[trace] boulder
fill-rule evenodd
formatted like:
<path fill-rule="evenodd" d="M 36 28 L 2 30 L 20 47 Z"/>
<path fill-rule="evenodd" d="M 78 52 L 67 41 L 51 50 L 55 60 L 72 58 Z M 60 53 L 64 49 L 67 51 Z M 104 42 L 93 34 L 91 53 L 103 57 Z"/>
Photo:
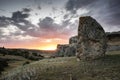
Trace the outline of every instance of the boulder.
<path fill-rule="evenodd" d="M 106 35 L 104 29 L 102 27 L 96 20 L 89 16 L 83 16 L 85 17 L 80 17 L 79 21 L 78 32 L 78 39 L 77 50 L 76 54 L 77 58 L 85 60 L 94 59 L 96 59 L 104 56 L 106 51 L 107 44 L 105 43 L 107 42 L 106 39 Z"/>

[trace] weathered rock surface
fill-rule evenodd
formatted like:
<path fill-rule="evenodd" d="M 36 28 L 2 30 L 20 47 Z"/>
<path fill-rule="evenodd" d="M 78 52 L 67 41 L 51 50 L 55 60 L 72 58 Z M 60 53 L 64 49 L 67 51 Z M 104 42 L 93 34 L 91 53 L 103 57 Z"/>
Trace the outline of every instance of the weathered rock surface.
<path fill-rule="evenodd" d="M 96 20 L 89 16 L 84 16 L 86 17 L 80 17 L 78 29 L 78 43 L 77 52 L 76 54 L 77 58 L 82 59 L 86 59 L 84 60 L 89 59 L 95 59 L 101 57 L 103 57 L 105 55 L 106 47 L 106 35 L 104 29 L 102 27 Z"/>
<path fill-rule="evenodd" d="M 57 48 L 56 56 L 62 57 L 66 56 L 65 53 L 66 49 L 70 46 L 67 44 L 59 44 L 58 43 Z"/>
<path fill-rule="evenodd" d="M 80 44 L 78 45 L 77 45 L 78 43 L 78 35 L 74 36 L 69 39 L 69 44 L 64 45 L 60 44 L 59 44 L 57 48 L 58 48 L 56 52 L 55 56 L 75 56 L 77 50 L 77 46 L 80 48 Z M 105 35 L 106 33 L 107 42 L 108 46 L 107 44 L 107 51 L 113 51 L 120 50 L 120 31 L 116 32 L 106 32 Z M 79 38 L 79 44 L 81 42 Z M 91 22 L 91 21 L 92 20 L 88 21 Z M 91 24 L 90 26 L 92 27 Z M 99 37 L 98 35 L 97 37 Z"/>
<path fill-rule="evenodd" d="M 67 56 L 75 56 L 76 52 L 77 44 L 77 36 L 74 36 L 70 38 L 69 41 L 69 47 L 66 49 L 65 54 Z"/>
<path fill-rule="evenodd" d="M 56 56 L 75 56 L 76 52 L 77 44 L 77 36 L 74 36 L 69 39 L 69 44 L 64 45 L 60 44 L 57 45 L 57 49 Z"/>
<path fill-rule="evenodd" d="M 74 36 L 69 39 L 69 44 L 77 44 L 78 38 L 78 36 Z"/>
<path fill-rule="evenodd" d="M 76 47 L 78 46 L 74 45 L 69 45 L 68 49 L 67 47 L 66 49 L 64 53 L 65 53 L 65 56 L 70 56 L 68 57 L 72 56 L 75 56 L 76 52 Z"/>

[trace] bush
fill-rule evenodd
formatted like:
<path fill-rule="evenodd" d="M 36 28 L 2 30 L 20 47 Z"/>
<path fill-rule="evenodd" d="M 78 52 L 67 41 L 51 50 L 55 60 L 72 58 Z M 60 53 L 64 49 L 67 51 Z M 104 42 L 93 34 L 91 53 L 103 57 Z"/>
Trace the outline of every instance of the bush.
<path fill-rule="evenodd" d="M 28 61 L 27 61 L 23 63 L 23 66 L 31 63 Z"/>

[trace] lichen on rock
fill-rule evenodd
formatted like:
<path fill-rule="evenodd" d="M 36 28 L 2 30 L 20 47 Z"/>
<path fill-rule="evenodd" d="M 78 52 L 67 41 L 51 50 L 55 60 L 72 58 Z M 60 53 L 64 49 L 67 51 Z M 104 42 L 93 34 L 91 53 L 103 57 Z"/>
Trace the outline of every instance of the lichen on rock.
<path fill-rule="evenodd" d="M 77 52 L 76 54 L 77 58 L 82 59 L 86 59 L 84 60 L 89 59 L 95 59 L 101 57 L 103 57 L 105 55 L 107 43 L 106 45 L 106 35 L 104 29 L 102 27 L 96 20 L 89 16 L 84 16 L 86 17 L 80 17 L 78 29 L 78 43 Z"/>

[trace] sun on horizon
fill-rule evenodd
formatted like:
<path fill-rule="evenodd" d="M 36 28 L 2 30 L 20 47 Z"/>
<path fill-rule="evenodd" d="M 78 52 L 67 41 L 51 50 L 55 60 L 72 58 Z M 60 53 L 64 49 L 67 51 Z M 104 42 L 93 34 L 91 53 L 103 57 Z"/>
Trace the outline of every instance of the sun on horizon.
<path fill-rule="evenodd" d="M 57 49 L 56 45 L 52 45 L 50 46 L 44 46 L 37 49 L 41 50 L 56 50 Z"/>

